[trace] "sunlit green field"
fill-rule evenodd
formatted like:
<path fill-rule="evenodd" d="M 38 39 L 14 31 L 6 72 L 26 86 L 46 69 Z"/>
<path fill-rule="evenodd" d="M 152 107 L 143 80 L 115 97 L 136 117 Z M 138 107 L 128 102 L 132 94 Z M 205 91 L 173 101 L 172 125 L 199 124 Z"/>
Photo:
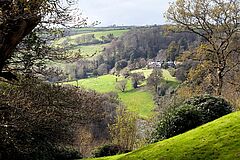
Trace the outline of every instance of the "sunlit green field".
<path fill-rule="evenodd" d="M 149 118 L 154 115 L 153 109 L 154 109 L 153 97 L 152 94 L 147 91 L 143 91 L 140 89 L 132 89 L 132 90 L 122 93 L 123 92 L 119 93 L 119 97 L 128 108 L 128 110 L 138 114 L 140 117 L 145 118 Z"/>
<path fill-rule="evenodd" d="M 139 73 L 143 72 L 145 77 L 148 78 L 152 72 L 154 70 L 152 69 L 147 69 L 143 68 L 145 69 L 139 69 L 131 71 L 131 73 Z"/>
<path fill-rule="evenodd" d="M 114 37 L 118 37 L 122 35 L 128 31 L 127 29 L 116 29 L 106 28 L 109 30 L 103 31 L 94 31 L 98 29 L 95 28 L 83 28 L 77 30 L 81 33 L 71 36 L 69 36 L 63 37 L 54 41 L 52 44 L 54 47 L 58 47 L 62 48 L 63 47 L 67 47 L 67 51 L 66 51 L 69 56 L 76 56 L 80 55 L 85 58 L 92 58 L 93 54 L 95 56 L 101 54 L 105 46 L 109 45 L 109 43 L 104 44 L 98 43 L 100 44 L 82 45 L 77 45 L 77 38 L 78 38 L 85 35 L 94 34 L 95 38 L 99 40 L 101 40 L 102 35 L 103 36 L 106 36 L 110 34 L 113 34 Z"/>
<path fill-rule="evenodd" d="M 69 82 L 66 84 L 77 85 L 83 87 L 87 89 L 91 89 L 101 93 L 112 92 L 117 92 L 120 100 L 126 105 L 130 112 L 131 111 L 136 112 L 140 117 L 145 118 L 150 118 L 154 113 L 153 111 L 154 107 L 153 96 L 151 92 L 141 87 L 137 89 L 133 89 L 131 85 L 131 81 L 132 80 L 128 79 L 126 80 L 128 81 L 125 93 L 120 91 L 115 88 L 116 82 L 121 80 L 125 78 L 121 77 L 119 77 L 112 75 L 105 75 L 94 78 L 82 79 L 77 81 Z M 153 69 L 143 69 L 139 70 L 136 70 L 131 72 L 143 72 L 145 76 L 146 77 L 147 77 L 151 74 L 152 70 Z M 171 77 L 169 76 L 171 76 L 167 70 L 163 70 L 164 75 L 167 80 L 175 80 L 169 82 L 177 83 L 175 79 Z M 146 84 L 147 83 L 143 82 L 143 87 L 145 83 Z"/>
<path fill-rule="evenodd" d="M 120 100 L 126 105 L 129 110 L 134 112 L 138 114 L 141 118 L 147 118 L 152 116 L 153 114 L 154 104 L 152 99 L 153 97 L 151 93 L 147 91 L 142 91 L 141 88 L 137 89 L 133 89 L 131 85 L 131 83 L 129 79 L 127 79 L 128 83 L 127 84 L 126 91 L 122 92 L 116 89 L 115 87 L 116 83 L 116 78 L 118 82 L 119 81 L 125 78 L 121 77 L 117 77 L 113 75 L 103 75 L 105 76 L 100 76 L 96 78 L 91 78 L 70 82 L 68 84 L 81 86 L 88 89 L 92 89 L 102 93 L 111 92 L 111 91 L 116 92 L 117 92 Z"/>
<path fill-rule="evenodd" d="M 75 47 L 69 50 L 69 52 L 73 52 L 74 53 L 82 56 L 87 58 L 93 56 L 93 55 L 95 56 L 101 54 L 105 46 L 109 45 L 107 44 L 94 44 L 94 45 L 78 46 Z"/>
<path fill-rule="evenodd" d="M 124 78 L 120 78 L 113 75 L 105 75 L 97 77 L 78 80 L 78 85 L 88 89 L 96 90 L 97 91 L 103 93 L 114 91 L 118 91 L 115 89 L 116 79 L 117 77 L 119 81 L 120 80 Z M 75 81 L 71 82 L 68 82 L 68 84 L 75 85 L 77 85 L 77 82 Z M 130 83 L 127 88 L 128 90 L 130 86 Z"/>
<path fill-rule="evenodd" d="M 128 30 L 119 29 L 119 30 L 102 31 L 96 32 L 83 33 L 75 34 L 77 35 L 63 37 L 59 39 L 54 42 L 54 45 L 60 45 L 66 40 L 67 40 L 69 44 L 76 44 L 76 40 L 77 38 L 82 36 L 85 35 L 94 34 L 95 38 L 99 40 L 101 40 L 102 35 L 103 36 L 106 36 L 110 34 L 112 34 L 115 36 L 113 37 L 118 37 L 127 32 Z"/>

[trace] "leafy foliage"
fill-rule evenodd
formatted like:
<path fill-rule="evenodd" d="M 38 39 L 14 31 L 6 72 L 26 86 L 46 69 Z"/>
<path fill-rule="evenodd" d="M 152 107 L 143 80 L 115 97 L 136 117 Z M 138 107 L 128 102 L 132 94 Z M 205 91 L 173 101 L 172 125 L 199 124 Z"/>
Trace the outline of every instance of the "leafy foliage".
<path fill-rule="evenodd" d="M 223 99 L 218 97 L 212 97 L 207 95 L 205 96 L 201 96 L 192 98 L 186 101 L 181 105 L 180 106 L 175 108 L 171 108 L 165 111 L 159 121 L 156 130 L 153 134 L 153 138 L 152 141 L 157 141 L 169 138 L 185 132 L 198 126 L 206 123 L 232 112 L 232 108 L 230 104 Z"/>
<path fill-rule="evenodd" d="M 95 158 L 96 157 L 99 157 L 110 156 L 123 153 L 130 152 L 126 150 L 125 150 L 120 146 L 119 145 L 109 144 L 110 145 L 105 145 L 100 147 L 95 150 L 93 154 Z"/>
<path fill-rule="evenodd" d="M 145 77 L 143 73 L 144 72 L 140 72 L 136 73 L 131 73 L 130 75 L 132 82 L 133 89 L 134 87 L 135 89 L 139 87 L 138 86 L 144 79 L 145 81 Z"/>
<path fill-rule="evenodd" d="M 19 160 L 36 159 L 55 159 L 55 154 L 59 154 L 58 146 L 72 146 L 74 141 L 74 136 L 77 129 L 81 128 L 82 125 L 93 124 L 103 126 L 102 130 L 107 130 L 107 122 L 110 121 L 112 113 L 118 103 L 117 100 L 107 95 L 101 95 L 91 91 L 84 91 L 74 87 L 63 87 L 44 83 L 36 79 L 22 79 L 14 85 L 11 85 L 3 83 L 0 84 L 0 96 L 1 100 L 0 107 L 0 113 L 1 117 L 0 124 L 0 152 L 3 159 Z"/>
<path fill-rule="evenodd" d="M 199 62 L 202 62 L 199 65 L 200 70 L 198 69 L 195 74 L 195 79 L 191 80 L 201 79 L 206 76 L 201 82 L 204 87 L 204 83 L 210 84 L 216 95 L 222 95 L 224 85 L 230 82 L 225 79 L 232 74 L 239 74 L 239 69 L 238 71 L 240 60 L 240 48 L 238 44 L 239 42 L 239 29 L 240 25 L 239 21 L 240 17 L 240 4 L 239 0 L 178 0 L 171 4 L 166 14 L 166 18 L 167 18 L 172 22 L 178 25 L 178 28 L 182 29 L 187 30 L 201 37 L 201 44 L 198 48 L 197 54 Z"/>
<path fill-rule="evenodd" d="M 54 152 L 54 158 L 57 160 L 67 160 L 80 159 L 84 157 L 79 153 L 79 151 L 77 149 L 70 147 L 58 147 Z"/>
<path fill-rule="evenodd" d="M 74 0 L 67 0 L 61 1 L 57 0 L 51 1 L 53 0 L 25 1 L 4 0 L 0 2 L 0 58 L 0 76 L 6 79 L 10 80 L 8 76 L 1 75 L 2 72 L 21 71 L 25 72 L 30 73 L 31 71 L 35 73 L 37 68 L 43 65 L 45 58 L 50 59 L 48 58 L 58 57 L 59 59 L 59 54 L 58 54 L 52 50 L 50 51 L 49 43 L 46 42 L 52 39 L 61 32 L 57 29 L 53 29 L 55 25 L 62 26 L 68 24 L 74 20 L 79 25 L 83 25 L 86 21 L 78 16 L 79 19 L 74 19 L 79 15 L 75 13 L 74 18 L 70 14 L 73 10 L 70 11 L 70 6 L 74 5 Z"/>
<path fill-rule="evenodd" d="M 163 74 L 162 75 L 162 70 L 160 69 L 154 69 L 153 71 L 147 79 L 147 83 L 149 86 L 153 86 L 155 90 L 156 93 L 157 91 L 158 85 L 160 85 L 161 81 L 164 81 Z"/>
<path fill-rule="evenodd" d="M 125 91 L 127 83 L 127 80 L 120 80 L 122 81 L 118 81 L 116 84 L 115 88 L 123 92 Z"/>
<path fill-rule="evenodd" d="M 189 44 L 197 40 L 197 36 L 193 34 L 185 33 L 173 33 L 173 32 L 166 34 L 166 31 L 164 29 L 165 26 L 152 26 L 150 27 L 146 27 L 134 28 L 130 30 L 127 34 L 125 34 L 117 39 L 114 39 L 109 45 L 105 47 L 105 49 L 102 54 L 104 61 L 97 57 L 97 61 L 99 61 L 99 64 L 104 63 L 109 64 L 113 68 L 116 62 L 121 60 L 125 60 L 129 62 L 128 66 L 132 69 L 136 69 L 141 68 L 146 66 L 146 61 L 154 58 L 159 54 L 164 54 L 159 52 L 162 50 L 167 50 L 172 41 L 176 41 L 170 48 L 165 59 L 161 58 L 159 59 L 165 61 L 170 59 L 174 60 L 177 55 L 184 49 L 188 48 L 181 45 Z M 183 44 L 182 39 L 187 41 Z"/>
<path fill-rule="evenodd" d="M 116 116 L 114 121 L 113 124 L 110 124 L 109 127 L 112 140 L 112 143 L 118 145 L 119 147 L 120 145 L 122 149 L 127 150 L 133 150 L 137 141 L 137 118 L 136 114 L 133 113 L 126 110 L 127 109 L 123 106 L 119 106 L 116 111 Z"/>

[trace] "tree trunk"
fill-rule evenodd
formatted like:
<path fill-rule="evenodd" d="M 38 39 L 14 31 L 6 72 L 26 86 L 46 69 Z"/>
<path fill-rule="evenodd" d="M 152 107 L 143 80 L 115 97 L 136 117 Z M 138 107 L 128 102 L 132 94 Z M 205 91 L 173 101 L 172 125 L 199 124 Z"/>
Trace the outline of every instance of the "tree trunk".
<path fill-rule="evenodd" d="M 8 59 L 10 59 L 14 52 L 14 51 L 19 43 L 23 40 L 23 38 L 27 35 L 37 26 L 40 21 L 41 18 L 39 17 L 34 17 L 30 16 L 28 19 L 24 18 L 26 19 L 21 18 L 13 20 L 7 20 L 5 23 L 1 24 L 0 29 L 1 29 L 0 34 L 1 39 L 0 44 L 0 73 L 2 72 L 5 66 Z"/>
<path fill-rule="evenodd" d="M 223 70 L 222 69 L 218 69 L 217 72 L 217 81 L 216 94 L 217 96 L 221 96 L 222 94 L 223 81 L 223 77 L 222 73 L 223 75 Z"/>

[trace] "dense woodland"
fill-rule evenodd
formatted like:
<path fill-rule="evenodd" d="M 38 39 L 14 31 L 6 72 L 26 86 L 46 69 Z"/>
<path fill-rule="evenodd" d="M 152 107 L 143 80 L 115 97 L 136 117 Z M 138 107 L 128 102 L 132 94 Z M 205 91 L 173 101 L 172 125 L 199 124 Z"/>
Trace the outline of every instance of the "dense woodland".
<path fill-rule="evenodd" d="M 93 27 L 79 28 L 86 25 L 86 20 L 79 15 L 71 16 L 73 1 L 66 0 L 62 5 L 59 1 L 42 0 L 38 1 L 25 1 L 1 0 L 0 6 L 0 160 L 54 160 L 79 159 L 87 157 L 101 157 L 130 152 L 144 146 L 170 138 L 212 121 L 232 112 L 240 110 L 240 30 L 240 2 L 236 0 L 192 0 L 188 1 L 178 0 L 171 4 L 165 16 L 172 23 L 168 25 L 109 27 Z M 144 117 L 140 115 L 137 109 L 129 109 L 135 104 L 126 105 L 127 98 L 134 94 L 137 102 L 137 94 L 149 95 L 145 101 L 150 101 L 151 114 Z M 101 45 L 100 50 L 84 58 L 82 46 L 92 46 Z M 100 80 L 104 76 L 109 78 L 101 84 L 97 84 L 90 89 L 79 82 L 89 79 L 95 81 Z M 239 139 L 232 142 L 235 147 L 231 152 L 239 152 Z M 103 84 L 110 88 L 105 92 L 96 89 Z M 221 154 L 233 156 L 229 153 L 225 152 Z M 76 26 L 68 25 L 74 21 Z M 73 42 L 70 36 L 76 36 Z M 117 30 L 117 36 L 112 33 Z M 207 158 L 212 159 L 210 153 Z M 98 34 L 105 31 L 104 35 Z M 77 85 L 71 85 L 76 81 Z"/>
<path fill-rule="evenodd" d="M 176 61 L 176 58 L 185 51 L 196 46 L 200 43 L 200 39 L 197 35 L 187 32 L 183 32 L 179 33 L 166 30 L 167 26 L 151 26 L 149 27 L 135 27 L 131 29 L 126 33 L 119 37 L 116 37 L 109 35 L 101 41 L 96 39 L 92 39 L 94 36 L 94 34 L 89 34 L 86 36 L 91 37 L 87 40 L 82 36 L 80 37 L 86 40 L 86 41 L 79 44 L 82 45 L 85 43 L 107 43 L 111 39 L 111 43 L 104 47 L 102 54 L 96 56 L 91 60 L 83 60 L 85 59 L 78 60 L 73 64 L 71 63 L 67 64 L 67 71 L 62 75 L 62 79 L 51 77 L 49 76 L 48 80 L 67 80 L 67 74 L 71 75 L 72 79 L 77 79 L 86 78 L 88 74 L 93 74 L 94 76 L 108 74 L 109 72 L 118 74 L 120 71 L 126 67 L 130 70 L 132 70 L 146 67 L 149 62 L 159 61 L 163 63 L 170 61 Z"/>

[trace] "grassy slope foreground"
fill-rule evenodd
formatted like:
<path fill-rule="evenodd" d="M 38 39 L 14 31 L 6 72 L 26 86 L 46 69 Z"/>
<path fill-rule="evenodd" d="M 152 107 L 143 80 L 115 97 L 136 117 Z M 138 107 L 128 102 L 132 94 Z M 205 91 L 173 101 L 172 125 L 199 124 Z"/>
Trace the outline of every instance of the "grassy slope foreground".
<path fill-rule="evenodd" d="M 109 157 L 95 159 L 98 160 L 164 160 L 173 159 L 185 160 L 208 159 L 206 160 L 217 159 L 221 160 L 226 159 L 232 159 L 230 160 L 240 159 L 240 112 L 237 112 L 230 114 L 211 122 L 197 128 L 185 133 L 174 137 L 142 148 L 124 155 L 120 155 Z"/>

